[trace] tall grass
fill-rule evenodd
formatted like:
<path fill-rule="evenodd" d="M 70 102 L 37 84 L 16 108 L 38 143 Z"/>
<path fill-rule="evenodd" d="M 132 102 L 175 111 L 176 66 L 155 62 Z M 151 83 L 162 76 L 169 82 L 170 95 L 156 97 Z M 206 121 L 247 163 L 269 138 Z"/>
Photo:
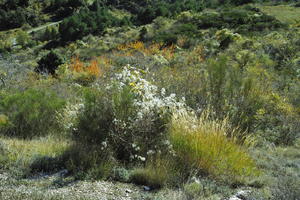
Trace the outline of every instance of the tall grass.
<path fill-rule="evenodd" d="M 198 169 L 203 173 L 222 180 L 232 180 L 234 183 L 243 181 L 245 177 L 258 174 L 258 172 L 254 162 L 242 147 L 235 142 L 234 136 L 228 137 L 227 135 L 229 130 L 231 130 L 227 120 L 219 121 L 210 119 L 208 114 L 204 114 L 199 118 L 187 113 L 182 113 L 174 115 L 171 124 L 169 131 L 170 136 L 170 140 L 177 154 L 185 165 Z M 237 130 L 232 130 L 236 133 L 231 135 L 236 135 Z"/>

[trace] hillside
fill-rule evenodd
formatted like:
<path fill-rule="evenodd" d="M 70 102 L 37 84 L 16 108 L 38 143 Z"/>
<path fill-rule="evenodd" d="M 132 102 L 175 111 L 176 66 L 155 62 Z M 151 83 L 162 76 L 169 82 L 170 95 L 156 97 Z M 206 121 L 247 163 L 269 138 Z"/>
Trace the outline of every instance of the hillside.
<path fill-rule="evenodd" d="M 0 200 L 47 199 L 115 199 L 242 200 L 299 200 L 300 192 L 300 1 L 218 0 L 203 1 L 197 0 L 51 0 L 47 1 L 31 0 L 0 0 Z"/>

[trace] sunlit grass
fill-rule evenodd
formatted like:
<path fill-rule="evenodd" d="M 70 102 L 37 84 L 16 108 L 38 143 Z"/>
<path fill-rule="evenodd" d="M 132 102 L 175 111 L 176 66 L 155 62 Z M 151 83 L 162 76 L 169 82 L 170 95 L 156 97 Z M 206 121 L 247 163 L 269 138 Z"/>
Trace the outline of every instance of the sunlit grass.
<path fill-rule="evenodd" d="M 300 23 L 300 8 L 298 7 L 294 7 L 287 5 L 270 6 L 266 6 L 258 5 L 257 7 L 261 9 L 264 12 L 275 17 L 282 22 L 285 23 L 291 24 Z"/>
<path fill-rule="evenodd" d="M 216 121 L 209 119 L 208 115 L 202 115 L 199 119 L 187 113 L 173 116 L 170 132 L 170 139 L 177 154 L 185 164 L 199 169 L 203 172 L 217 179 L 230 180 L 234 182 L 240 182 L 244 180 L 244 178 L 252 175 L 256 175 L 259 173 L 253 160 L 243 148 L 236 143 L 234 138 L 229 138 L 227 135 L 229 129 L 227 120 L 220 121 Z"/>
<path fill-rule="evenodd" d="M 170 158 L 167 158 L 157 157 L 149 160 L 143 168 L 135 168 L 131 174 L 131 178 L 130 178 L 133 183 L 150 186 L 154 188 L 159 188 L 170 184 L 170 185 L 174 184 L 174 182 L 177 178 L 179 181 L 181 174 L 180 176 L 179 169 L 176 169 L 177 166 L 174 161 Z"/>
<path fill-rule="evenodd" d="M 9 163 L 7 164 L 12 165 L 16 164 L 23 166 L 27 166 L 31 162 L 34 157 L 39 156 L 56 157 L 61 155 L 70 147 L 71 143 L 71 142 L 65 139 L 63 140 L 57 138 L 51 137 L 46 137 L 37 139 L 29 140 L 20 139 L 14 138 L 6 138 L 2 137 L 0 140 L 5 146 L 8 154 Z"/>

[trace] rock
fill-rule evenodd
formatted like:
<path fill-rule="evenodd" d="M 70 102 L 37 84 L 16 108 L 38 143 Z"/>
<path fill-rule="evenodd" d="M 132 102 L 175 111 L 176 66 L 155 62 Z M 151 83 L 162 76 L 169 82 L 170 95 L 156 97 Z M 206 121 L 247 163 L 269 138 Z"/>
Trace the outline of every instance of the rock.
<path fill-rule="evenodd" d="M 132 190 L 128 189 L 126 189 L 125 192 L 128 193 L 132 193 Z"/>
<path fill-rule="evenodd" d="M 150 191 L 152 189 L 150 187 L 146 186 L 143 187 L 144 191 Z"/>
<path fill-rule="evenodd" d="M 241 199 L 235 196 L 231 197 L 227 200 L 241 200 Z"/>
<path fill-rule="evenodd" d="M 198 178 L 194 176 L 194 177 L 191 178 L 191 182 L 193 182 L 199 184 L 201 183 L 199 179 Z"/>
<path fill-rule="evenodd" d="M 59 172 L 60 176 L 64 176 L 63 177 L 67 175 L 69 172 L 67 169 L 63 169 L 65 170 L 62 170 Z"/>
<path fill-rule="evenodd" d="M 252 192 L 248 190 L 242 190 L 238 192 L 235 196 L 243 200 L 246 200 L 247 196 Z"/>
<path fill-rule="evenodd" d="M 62 170 L 56 173 L 51 175 L 52 176 L 57 177 L 63 177 L 67 175 L 68 174 L 68 170 L 64 169 L 65 170 Z M 49 176 L 50 176 L 50 175 L 46 175 Z"/>
<path fill-rule="evenodd" d="M 247 196 L 252 192 L 248 190 L 242 190 L 238 192 L 234 195 L 227 200 L 247 200 Z"/>

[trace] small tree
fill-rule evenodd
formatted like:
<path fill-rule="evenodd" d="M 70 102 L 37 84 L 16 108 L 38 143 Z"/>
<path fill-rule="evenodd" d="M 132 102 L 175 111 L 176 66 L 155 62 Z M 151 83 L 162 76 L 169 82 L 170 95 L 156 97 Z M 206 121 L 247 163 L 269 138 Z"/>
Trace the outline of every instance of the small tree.
<path fill-rule="evenodd" d="M 59 33 L 58 32 L 58 28 L 56 27 L 47 27 L 45 31 L 43 36 L 43 40 L 49 41 L 47 40 L 53 40 L 57 38 Z"/>
<path fill-rule="evenodd" d="M 35 70 L 36 72 L 41 73 L 47 73 L 53 75 L 55 74 L 55 70 L 59 67 L 58 66 L 64 63 L 64 59 L 61 55 L 54 51 L 52 51 L 50 52 L 44 56 L 38 61 L 38 65 L 39 65 Z"/>
<path fill-rule="evenodd" d="M 18 32 L 17 31 L 16 40 L 17 44 L 21 45 L 23 48 L 26 47 L 30 40 L 30 37 L 28 33 L 22 30 Z"/>

